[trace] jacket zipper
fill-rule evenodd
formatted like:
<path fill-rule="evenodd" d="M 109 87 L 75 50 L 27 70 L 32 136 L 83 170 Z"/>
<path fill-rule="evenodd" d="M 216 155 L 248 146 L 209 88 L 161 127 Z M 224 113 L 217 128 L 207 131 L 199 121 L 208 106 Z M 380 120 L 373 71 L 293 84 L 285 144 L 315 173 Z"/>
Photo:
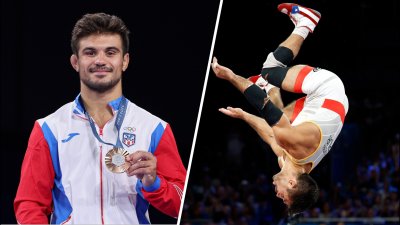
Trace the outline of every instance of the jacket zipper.
<path fill-rule="evenodd" d="M 103 181 L 102 174 L 102 143 L 100 146 L 100 177 L 100 190 L 101 194 L 100 198 L 101 208 L 101 219 L 103 225 L 104 223 L 104 214 L 103 195 L 103 186 L 102 179 Z M 99 136 L 103 137 L 103 128 L 99 128 Z"/>

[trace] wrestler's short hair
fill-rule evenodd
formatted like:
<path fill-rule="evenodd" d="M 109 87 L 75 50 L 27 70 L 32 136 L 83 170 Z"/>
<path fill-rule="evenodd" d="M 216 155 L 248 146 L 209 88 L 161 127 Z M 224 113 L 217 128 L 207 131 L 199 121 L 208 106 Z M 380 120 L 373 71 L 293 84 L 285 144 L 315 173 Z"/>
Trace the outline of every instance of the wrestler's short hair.
<path fill-rule="evenodd" d="M 317 202 L 319 195 L 319 189 L 317 184 L 315 180 L 307 173 L 302 173 L 297 178 L 297 184 L 296 188 L 288 190 L 289 197 L 292 201 L 288 209 L 289 215 L 294 215 L 303 212 L 308 209 Z"/>
<path fill-rule="evenodd" d="M 85 14 L 81 19 L 77 21 L 72 31 L 71 46 L 73 54 L 78 55 L 79 41 L 82 38 L 89 36 L 93 34 L 117 34 L 121 36 L 122 42 L 123 53 L 124 55 L 128 52 L 129 48 L 129 36 L 130 32 L 126 25 L 120 18 L 116 16 L 103 13 L 95 13 L 93 14 Z"/>

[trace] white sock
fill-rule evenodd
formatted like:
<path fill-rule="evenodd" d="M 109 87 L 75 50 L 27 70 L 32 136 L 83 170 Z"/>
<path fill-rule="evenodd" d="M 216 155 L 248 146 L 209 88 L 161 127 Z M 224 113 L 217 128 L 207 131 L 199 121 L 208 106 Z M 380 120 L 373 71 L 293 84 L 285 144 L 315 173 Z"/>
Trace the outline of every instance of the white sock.
<path fill-rule="evenodd" d="M 307 35 L 308 37 L 309 32 L 310 32 L 308 28 L 304 27 L 295 27 L 295 28 L 292 33 L 295 34 L 299 35 L 305 39 L 306 39 Z"/>

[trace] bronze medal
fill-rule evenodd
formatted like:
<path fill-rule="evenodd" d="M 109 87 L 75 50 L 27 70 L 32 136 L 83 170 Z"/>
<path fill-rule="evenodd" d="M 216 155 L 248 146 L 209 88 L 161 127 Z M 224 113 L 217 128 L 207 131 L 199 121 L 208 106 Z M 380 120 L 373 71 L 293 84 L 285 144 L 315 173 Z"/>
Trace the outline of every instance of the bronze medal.
<path fill-rule="evenodd" d="M 108 152 L 105 157 L 105 163 L 107 167 L 111 172 L 116 173 L 122 173 L 126 171 L 129 168 L 130 164 L 129 162 L 126 162 L 125 158 L 129 153 L 125 150 L 123 148 L 119 148 L 115 147 L 109 151 Z"/>

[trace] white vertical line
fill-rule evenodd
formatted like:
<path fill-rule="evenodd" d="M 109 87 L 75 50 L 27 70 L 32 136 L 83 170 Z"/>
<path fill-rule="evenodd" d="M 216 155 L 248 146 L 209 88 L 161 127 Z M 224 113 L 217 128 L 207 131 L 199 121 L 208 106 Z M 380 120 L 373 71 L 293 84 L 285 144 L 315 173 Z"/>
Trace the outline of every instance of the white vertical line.
<path fill-rule="evenodd" d="M 183 212 L 184 201 L 185 201 L 187 187 L 190 173 L 193 155 L 194 149 L 196 142 L 199 123 L 201 116 L 205 93 L 207 85 L 209 72 L 210 72 L 210 67 L 213 56 L 214 47 L 216 38 L 216 34 L 217 34 L 220 16 L 223 2 L 223 0 L 220 0 L 217 17 L 215 25 L 214 31 L 210 53 L 206 72 L 205 81 L 203 87 L 202 95 L 198 114 L 195 130 L 189 161 L 186 178 L 185 184 L 183 192 L 183 196 L 178 217 L 177 224 L 180 224 L 182 212 Z"/>

